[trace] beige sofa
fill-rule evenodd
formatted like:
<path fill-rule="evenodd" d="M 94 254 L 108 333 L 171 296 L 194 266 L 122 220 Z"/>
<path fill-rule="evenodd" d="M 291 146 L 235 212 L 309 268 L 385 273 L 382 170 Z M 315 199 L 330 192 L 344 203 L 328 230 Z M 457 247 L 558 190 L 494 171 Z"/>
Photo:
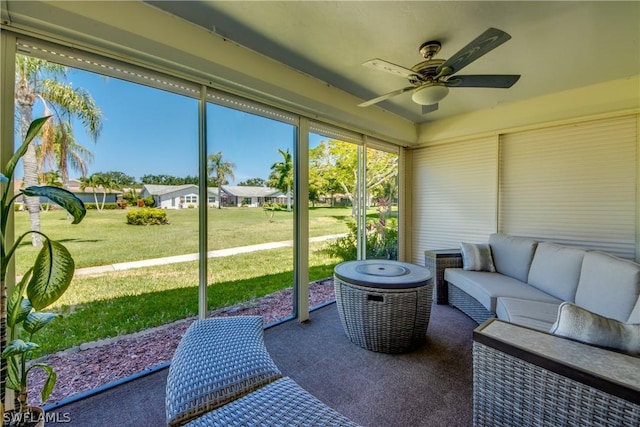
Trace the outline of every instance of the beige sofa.
<path fill-rule="evenodd" d="M 548 332 L 556 320 L 560 304 L 566 300 L 596 314 L 627 323 L 640 323 L 640 265 L 599 251 L 591 251 L 497 233 L 490 236 L 489 241 L 495 272 L 466 270 L 462 268 L 449 268 L 445 270 L 444 279 L 448 284 L 449 304 L 459 308 L 479 323 L 494 317 L 516 324 Z"/>

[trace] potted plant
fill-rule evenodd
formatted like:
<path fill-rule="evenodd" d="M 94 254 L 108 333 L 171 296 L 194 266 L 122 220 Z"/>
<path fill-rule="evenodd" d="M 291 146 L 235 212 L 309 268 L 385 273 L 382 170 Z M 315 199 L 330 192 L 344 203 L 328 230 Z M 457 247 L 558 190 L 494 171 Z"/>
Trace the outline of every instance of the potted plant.
<path fill-rule="evenodd" d="M 13 185 L 13 174 L 18 161 L 25 153 L 29 144 L 38 134 L 49 117 L 43 117 L 33 121 L 22 144 L 8 162 L 5 169 L 6 176 L 0 173 L 0 179 L 5 186 L 0 201 L 0 259 L 1 270 L 0 337 L 2 345 L 2 368 L 0 372 L 0 408 L 4 426 L 19 426 L 44 425 L 44 419 L 42 409 L 28 406 L 28 374 L 32 369 L 41 368 L 48 376 L 41 393 L 42 404 L 48 399 L 55 385 L 56 375 L 52 367 L 43 363 L 28 363 L 31 353 L 39 345 L 32 341 L 34 334 L 51 322 L 58 315 L 41 311 L 60 298 L 69 286 L 75 270 L 74 261 L 70 253 L 61 243 L 52 240 L 39 231 L 28 231 L 9 242 L 7 232 L 8 220 L 15 201 L 20 195 L 42 197 L 46 197 L 63 208 L 73 216 L 73 224 L 79 223 L 86 214 L 84 203 L 68 190 L 52 186 L 33 186 L 20 190 L 15 195 L 10 196 Z M 21 241 L 31 233 L 39 233 L 44 239 L 43 246 L 36 257 L 33 265 L 13 288 L 11 293 L 7 298 L 7 284 L 6 279 L 9 264 Z M 15 391 L 15 410 L 4 412 L 6 387 Z"/>

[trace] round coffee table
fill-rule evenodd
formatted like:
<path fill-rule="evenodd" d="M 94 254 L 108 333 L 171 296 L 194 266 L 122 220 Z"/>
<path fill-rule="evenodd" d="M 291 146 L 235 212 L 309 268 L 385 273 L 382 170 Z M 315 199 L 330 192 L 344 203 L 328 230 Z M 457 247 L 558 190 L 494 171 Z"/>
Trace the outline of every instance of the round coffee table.
<path fill-rule="evenodd" d="M 427 269 L 414 264 L 388 260 L 362 260 L 345 262 L 337 265 L 334 270 L 334 284 L 337 307 L 345 333 L 352 342 L 368 350 L 387 353 L 402 353 L 417 347 L 425 342 L 433 295 L 432 273 Z"/>

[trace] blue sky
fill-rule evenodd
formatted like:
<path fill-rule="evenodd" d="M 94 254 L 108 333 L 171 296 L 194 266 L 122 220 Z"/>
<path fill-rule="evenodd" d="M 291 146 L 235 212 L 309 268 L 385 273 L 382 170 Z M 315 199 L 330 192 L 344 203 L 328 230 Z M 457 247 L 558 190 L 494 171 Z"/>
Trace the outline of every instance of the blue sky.
<path fill-rule="evenodd" d="M 74 124 L 74 133 L 77 142 L 90 149 L 94 155 L 94 160 L 89 166 L 89 173 L 112 171 L 121 171 L 137 179 L 146 174 L 164 174 L 182 177 L 189 175 L 196 176 L 198 172 L 198 157 L 197 100 L 137 84 L 84 71 L 71 69 L 66 81 L 89 91 L 103 115 L 103 127 L 96 144 L 79 123 Z M 277 149 L 293 150 L 294 126 L 219 106 L 210 104 L 207 110 L 208 153 L 223 152 L 223 158 L 236 164 L 234 184 L 255 177 L 267 179 L 272 164 L 283 159 Z M 315 146 L 323 138 L 312 134 L 310 145 Z M 79 176 L 78 172 L 70 171 L 70 177 L 75 178 Z M 34 118 L 43 113 L 36 108 L 34 112 Z M 21 176 L 23 171 L 17 171 L 17 176 Z"/>

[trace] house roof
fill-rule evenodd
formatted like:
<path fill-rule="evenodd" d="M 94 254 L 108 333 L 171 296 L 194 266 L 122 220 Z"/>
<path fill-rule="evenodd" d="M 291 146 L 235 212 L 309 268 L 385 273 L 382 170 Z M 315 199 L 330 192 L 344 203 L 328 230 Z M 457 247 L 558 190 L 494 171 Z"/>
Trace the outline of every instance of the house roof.
<path fill-rule="evenodd" d="M 94 191 L 93 187 L 86 187 L 83 189 L 80 188 L 80 181 L 76 179 L 70 179 L 67 188 L 70 192 L 78 194 L 91 193 Z M 19 179 L 14 179 L 14 192 L 17 192 L 23 188 L 23 180 Z M 110 189 L 105 192 L 108 194 L 121 194 L 124 192 L 120 190 Z M 104 191 L 102 187 L 96 187 L 95 191 L 98 193 L 102 193 Z"/>
<path fill-rule="evenodd" d="M 268 187 L 246 186 L 241 186 L 223 185 L 222 190 L 226 193 L 232 196 L 241 197 L 276 197 L 282 194 L 278 189 Z"/>
<path fill-rule="evenodd" d="M 193 184 L 177 185 L 162 185 L 148 184 L 144 184 L 143 187 L 150 195 L 159 196 L 181 191 L 187 189 L 193 189 L 197 193 L 199 187 Z"/>

